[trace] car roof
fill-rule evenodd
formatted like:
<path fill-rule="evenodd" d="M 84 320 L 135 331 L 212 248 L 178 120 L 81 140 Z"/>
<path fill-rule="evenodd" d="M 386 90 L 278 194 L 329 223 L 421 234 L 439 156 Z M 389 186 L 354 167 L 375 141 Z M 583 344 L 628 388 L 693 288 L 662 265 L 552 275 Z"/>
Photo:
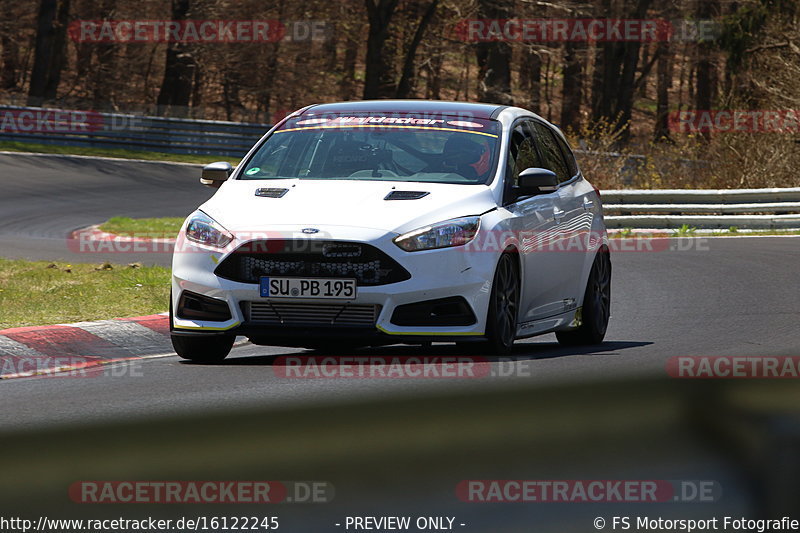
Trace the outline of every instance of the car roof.
<path fill-rule="evenodd" d="M 494 119 L 506 106 L 494 104 L 424 100 L 368 100 L 360 101 L 319 104 L 313 105 L 303 109 L 298 114 L 302 116 L 310 116 L 324 114 L 411 114 L 457 116 L 463 117 L 467 116 L 479 119 Z"/>

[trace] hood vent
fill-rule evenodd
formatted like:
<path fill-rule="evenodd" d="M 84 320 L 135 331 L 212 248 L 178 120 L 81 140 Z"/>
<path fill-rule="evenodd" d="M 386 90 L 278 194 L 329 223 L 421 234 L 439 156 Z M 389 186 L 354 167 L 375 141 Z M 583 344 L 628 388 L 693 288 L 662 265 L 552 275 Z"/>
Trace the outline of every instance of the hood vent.
<path fill-rule="evenodd" d="M 422 198 L 430 194 L 429 192 L 423 191 L 391 191 L 383 200 L 414 200 Z"/>
<path fill-rule="evenodd" d="M 285 188 L 258 188 L 255 192 L 255 196 L 261 197 L 276 198 L 280 198 L 284 196 L 289 190 Z"/>

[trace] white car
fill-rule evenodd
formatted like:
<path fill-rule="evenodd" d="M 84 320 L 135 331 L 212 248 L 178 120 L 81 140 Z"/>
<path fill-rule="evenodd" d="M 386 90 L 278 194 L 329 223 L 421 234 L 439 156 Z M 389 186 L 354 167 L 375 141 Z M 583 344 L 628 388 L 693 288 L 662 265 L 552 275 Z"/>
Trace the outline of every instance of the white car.
<path fill-rule="evenodd" d="M 515 340 L 554 331 L 564 344 L 595 344 L 603 340 L 610 314 L 611 263 L 599 192 L 583 177 L 560 130 L 526 109 L 498 105 L 412 100 L 406 101 L 370 101 L 315 105 L 298 110 L 271 128 L 234 170 L 228 163 L 214 163 L 203 168 L 201 182 L 220 190 L 185 221 L 180 233 L 172 266 L 171 332 L 174 348 L 181 357 L 206 363 L 225 359 L 237 335 L 247 337 L 253 344 L 321 348 L 431 342 L 480 342 L 489 353 L 508 354 Z"/>

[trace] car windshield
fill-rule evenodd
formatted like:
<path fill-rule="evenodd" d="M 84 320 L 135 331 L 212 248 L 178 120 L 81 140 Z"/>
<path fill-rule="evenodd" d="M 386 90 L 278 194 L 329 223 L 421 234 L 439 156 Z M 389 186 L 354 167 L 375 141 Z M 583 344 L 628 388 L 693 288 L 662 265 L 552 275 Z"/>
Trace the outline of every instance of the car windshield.
<path fill-rule="evenodd" d="M 404 116 L 352 116 L 338 115 L 325 118 L 296 117 L 286 122 L 267 139 L 246 163 L 239 179 L 254 180 L 292 178 L 307 179 L 343 179 L 476 184 L 487 183 L 495 166 L 500 127 L 497 121 L 471 118 Z"/>

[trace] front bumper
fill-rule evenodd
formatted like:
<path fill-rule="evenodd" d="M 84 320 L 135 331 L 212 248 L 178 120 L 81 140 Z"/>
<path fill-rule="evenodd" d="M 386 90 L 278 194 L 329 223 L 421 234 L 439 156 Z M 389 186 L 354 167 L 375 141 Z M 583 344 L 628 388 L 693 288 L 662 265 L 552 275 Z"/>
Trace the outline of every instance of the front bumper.
<path fill-rule="evenodd" d="M 485 324 L 497 255 L 458 247 L 406 253 L 391 242 L 395 235 L 359 228 L 328 229 L 326 238 L 372 245 L 387 254 L 411 274 L 410 279 L 382 285 L 359 286 L 355 299 L 344 301 L 260 297 L 258 283 L 241 283 L 214 275 L 214 270 L 231 252 L 224 253 L 189 244 L 174 254 L 172 285 L 173 307 L 178 310 L 178 301 L 183 291 L 189 291 L 227 302 L 232 317 L 224 322 L 173 317 L 172 329 L 174 335 L 240 335 L 248 337 L 259 343 L 297 345 L 296 340 L 317 339 L 356 339 L 382 344 L 438 340 L 442 341 L 480 339 L 486 331 Z M 374 323 L 368 326 L 326 326 L 299 323 L 275 324 L 257 324 L 247 319 L 247 302 L 270 302 L 329 305 L 343 303 L 377 306 L 378 311 Z M 443 299 L 462 296 L 474 315 L 474 323 L 462 326 L 400 326 L 391 321 L 397 306 L 431 300 Z M 240 241 L 233 248 L 246 243 Z"/>

